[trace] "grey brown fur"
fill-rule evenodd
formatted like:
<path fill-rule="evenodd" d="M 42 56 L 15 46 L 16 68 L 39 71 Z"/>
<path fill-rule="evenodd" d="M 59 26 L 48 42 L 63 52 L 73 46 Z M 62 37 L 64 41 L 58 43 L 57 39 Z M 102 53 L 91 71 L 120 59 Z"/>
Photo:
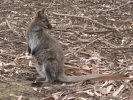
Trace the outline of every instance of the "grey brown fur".
<path fill-rule="evenodd" d="M 43 9 L 39 11 L 35 14 L 33 21 L 32 19 L 32 21 L 30 26 L 27 31 L 27 36 L 28 48 L 28 52 L 33 55 L 33 57 L 37 60 L 37 64 L 36 69 L 40 76 L 40 78 L 45 80 L 45 82 L 61 81 L 64 82 L 76 82 L 85 80 L 89 79 L 102 77 L 107 75 L 97 74 L 93 74 L 77 76 L 67 76 L 64 72 L 64 56 L 62 48 L 58 41 L 52 37 L 47 33 L 48 30 L 52 28 L 52 27 L 47 18 L 45 14 Z"/>

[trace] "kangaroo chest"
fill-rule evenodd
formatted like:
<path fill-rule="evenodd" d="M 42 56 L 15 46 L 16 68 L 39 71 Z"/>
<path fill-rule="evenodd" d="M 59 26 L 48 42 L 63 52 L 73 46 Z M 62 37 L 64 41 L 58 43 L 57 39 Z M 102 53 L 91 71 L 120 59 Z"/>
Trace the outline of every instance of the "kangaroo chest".
<path fill-rule="evenodd" d="M 28 40 L 29 46 L 31 49 L 32 52 L 40 43 L 40 39 L 38 37 L 37 33 L 32 33 L 29 38 Z"/>

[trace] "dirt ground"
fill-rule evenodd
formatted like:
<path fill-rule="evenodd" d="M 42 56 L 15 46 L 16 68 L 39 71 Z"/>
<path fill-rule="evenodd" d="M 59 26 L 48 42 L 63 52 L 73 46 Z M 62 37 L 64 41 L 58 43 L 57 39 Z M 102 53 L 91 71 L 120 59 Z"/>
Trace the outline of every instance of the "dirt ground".
<path fill-rule="evenodd" d="M 133 59 L 133 1 L 129 0 L 0 0 L 0 100 L 133 100 Z M 33 59 L 27 54 L 26 49 L 26 30 L 35 12 L 41 8 L 45 8 L 49 19 L 53 27 L 49 34 L 57 39 L 61 44 L 63 48 L 65 56 L 65 72 L 70 75 L 80 75 L 90 73 L 115 74 L 115 73 L 123 75 L 132 79 L 130 80 L 117 80 L 119 79 L 96 81 L 98 80 L 88 80 L 83 82 L 75 83 L 63 83 L 59 82 L 51 83 L 36 83 L 34 78 L 38 75 L 35 69 L 35 63 Z"/>

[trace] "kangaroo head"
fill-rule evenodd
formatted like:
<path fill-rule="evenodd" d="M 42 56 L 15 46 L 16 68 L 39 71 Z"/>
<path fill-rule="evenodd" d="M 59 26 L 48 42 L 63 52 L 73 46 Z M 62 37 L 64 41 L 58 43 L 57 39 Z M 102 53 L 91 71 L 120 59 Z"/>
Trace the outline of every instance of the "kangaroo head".
<path fill-rule="evenodd" d="M 44 9 L 40 9 L 42 10 L 37 11 L 35 17 L 36 22 L 37 20 L 37 24 L 38 24 L 42 27 L 47 29 L 51 29 L 52 28 L 51 24 L 50 24 L 48 19 L 47 18 L 47 17 L 44 13 Z"/>

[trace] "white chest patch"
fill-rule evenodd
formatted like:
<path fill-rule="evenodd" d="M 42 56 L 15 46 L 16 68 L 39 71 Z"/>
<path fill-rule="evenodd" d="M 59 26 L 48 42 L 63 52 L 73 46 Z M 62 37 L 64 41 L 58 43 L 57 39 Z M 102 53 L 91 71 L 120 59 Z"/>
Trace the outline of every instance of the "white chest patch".
<path fill-rule="evenodd" d="M 31 49 L 31 51 L 39 45 L 40 41 L 38 38 L 37 34 L 32 34 L 32 35 L 29 40 L 29 45 Z"/>

